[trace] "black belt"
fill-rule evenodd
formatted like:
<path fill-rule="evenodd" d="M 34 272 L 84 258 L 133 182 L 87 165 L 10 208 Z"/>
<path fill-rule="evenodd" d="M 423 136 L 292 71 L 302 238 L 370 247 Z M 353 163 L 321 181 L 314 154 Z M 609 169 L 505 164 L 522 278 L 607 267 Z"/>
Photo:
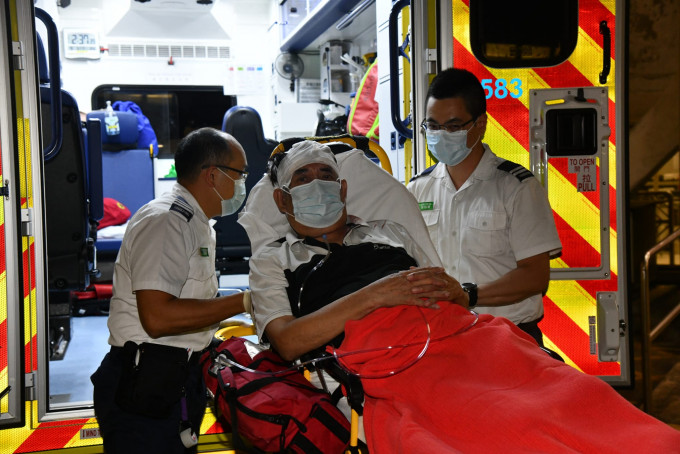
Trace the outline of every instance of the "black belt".
<path fill-rule="evenodd" d="M 199 351 L 194 351 L 189 358 L 188 363 L 189 365 L 193 366 L 198 364 L 200 359 L 204 352 L 205 352 L 210 348 L 206 348 Z M 123 347 L 115 346 L 111 346 L 111 352 L 117 355 L 121 354 L 123 350 Z M 179 349 L 182 347 L 178 347 L 166 346 L 169 348 L 175 348 Z M 162 344 L 156 344 L 159 345 L 164 345 Z"/>

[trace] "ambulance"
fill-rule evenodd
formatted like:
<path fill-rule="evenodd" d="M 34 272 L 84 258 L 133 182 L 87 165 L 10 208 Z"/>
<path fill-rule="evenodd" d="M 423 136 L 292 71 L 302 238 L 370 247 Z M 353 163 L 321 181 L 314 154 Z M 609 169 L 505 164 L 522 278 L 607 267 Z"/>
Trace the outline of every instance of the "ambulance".
<path fill-rule="evenodd" d="M 98 229 L 107 182 L 96 184 L 92 168 L 115 177 L 110 189 L 129 189 L 148 201 L 173 183 L 172 153 L 184 134 L 203 126 L 223 127 L 230 108 L 247 108 L 269 144 L 290 137 L 342 132 L 358 104 L 370 72 L 376 93 L 364 101 L 378 110 L 370 133 L 387 157 L 380 164 L 404 183 L 434 163 L 421 130 L 428 84 L 437 71 L 454 66 L 471 70 L 481 81 L 487 96 L 488 125 L 485 140 L 496 153 L 531 170 L 547 190 L 563 247 L 562 256 L 551 262 L 551 283 L 544 298 L 545 318 L 540 324 L 547 345 L 573 367 L 617 387 L 632 385 L 632 338 L 628 297 L 625 80 L 626 4 L 623 0 L 564 0 L 512 2 L 476 0 L 4 0 L 0 9 L 0 153 L 0 452 L 5 453 L 102 453 L 103 447 L 92 404 L 90 376 L 107 350 L 105 263 L 115 256 Z M 156 139 L 134 144 L 142 160 L 115 175 L 102 143 L 118 140 L 107 136 L 108 106 L 132 101 L 148 120 Z M 199 452 L 233 452 L 230 433 L 224 430 L 209 407 L 200 430 Z M 233 261 L 226 254 L 216 266 L 222 289 L 247 287 L 247 261 Z M 80 149 L 75 158 L 64 159 L 67 149 Z"/>

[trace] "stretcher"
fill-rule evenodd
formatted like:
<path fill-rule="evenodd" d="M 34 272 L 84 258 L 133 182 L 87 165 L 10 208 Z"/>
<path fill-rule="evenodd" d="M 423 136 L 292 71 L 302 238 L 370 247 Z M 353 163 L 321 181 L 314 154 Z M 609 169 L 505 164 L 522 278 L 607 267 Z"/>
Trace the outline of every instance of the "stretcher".
<path fill-rule="evenodd" d="M 379 309 L 360 320 L 349 322 L 345 328 L 346 338 L 339 349 L 328 348 L 328 353 L 338 359 L 341 369 L 361 378 L 362 390 L 366 397 L 362 409 L 353 412 L 353 428 L 359 411 L 363 411 L 368 448 L 372 454 L 395 452 L 419 452 L 425 446 L 431 452 L 498 452 L 512 446 L 523 452 L 671 452 L 680 446 L 680 433 L 634 407 L 599 378 L 586 375 L 544 353 L 530 337 L 506 319 L 476 314 L 456 305 L 442 302 L 442 311 L 428 311 L 412 306 Z M 431 247 L 426 229 L 419 238 L 421 216 L 410 214 L 410 199 L 399 182 L 392 188 L 383 187 L 383 179 L 391 176 L 376 166 L 350 167 L 357 161 L 369 162 L 361 151 L 351 150 L 336 154 L 340 167 L 340 177 L 348 180 L 348 211 L 366 219 L 390 219 L 404 224 L 425 250 Z M 239 220 L 251 237 L 254 250 L 287 234 L 289 227 L 271 199 L 273 187 L 266 177 L 253 190 Z M 396 206 L 381 198 L 388 195 L 397 197 Z M 385 350 L 386 345 L 405 346 L 401 349 Z M 361 177 L 368 179 L 362 190 Z"/>

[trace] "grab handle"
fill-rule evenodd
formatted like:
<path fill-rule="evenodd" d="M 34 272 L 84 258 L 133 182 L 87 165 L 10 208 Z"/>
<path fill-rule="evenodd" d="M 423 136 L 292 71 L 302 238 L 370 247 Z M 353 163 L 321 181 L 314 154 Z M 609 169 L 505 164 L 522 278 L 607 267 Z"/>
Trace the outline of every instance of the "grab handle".
<path fill-rule="evenodd" d="M 603 37 L 603 67 L 602 71 L 599 75 L 599 80 L 600 84 L 606 84 L 608 76 L 610 72 L 611 64 L 610 65 L 611 55 L 611 34 L 609 29 L 607 25 L 607 21 L 601 21 L 599 30 Z"/>
<path fill-rule="evenodd" d="M 398 43 L 398 24 L 397 19 L 402 9 L 410 5 L 410 0 L 398 0 L 393 5 L 390 13 L 388 25 L 389 49 L 389 60 L 390 76 L 389 80 L 390 92 L 390 101 L 391 119 L 394 127 L 398 133 L 410 139 L 413 139 L 413 131 L 405 126 L 404 122 L 401 118 L 400 97 L 398 78 L 398 60 L 400 47 Z"/>
<path fill-rule="evenodd" d="M 43 156 L 46 161 L 52 158 L 58 151 L 61 147 L 63 138 L 62 105 L 60 78 L 59 44 L 57 27 L 51 17 L 43 10 L 39 8 L 35 8 L 36 17 L 43 22 L 47 30 L 48 42 L 46 48 L 48 54 L 49 66 L 50 87 L 51 101 L 50 99 L 51 123 L 51 141 L 49 145 L 43 149 Z"/>

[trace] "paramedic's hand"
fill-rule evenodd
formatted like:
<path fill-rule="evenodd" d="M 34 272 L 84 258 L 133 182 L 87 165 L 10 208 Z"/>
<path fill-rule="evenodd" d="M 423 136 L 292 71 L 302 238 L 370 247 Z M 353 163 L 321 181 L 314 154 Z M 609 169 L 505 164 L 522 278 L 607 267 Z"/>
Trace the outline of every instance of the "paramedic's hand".
<path fill-rule="evenodd" d="M 411 268 L 407 274 L 407 279 L 414 285 L 411 289 L 412 292 L 421 296 L 433 299 L 432 304 L 438 300 L 446 300 L 462 306 L 468 309 L 469 303 L 469 298 L 458 281 L 446 273 L 444 269 L 440 267 L 431 267 L 427 268 Z"/>

